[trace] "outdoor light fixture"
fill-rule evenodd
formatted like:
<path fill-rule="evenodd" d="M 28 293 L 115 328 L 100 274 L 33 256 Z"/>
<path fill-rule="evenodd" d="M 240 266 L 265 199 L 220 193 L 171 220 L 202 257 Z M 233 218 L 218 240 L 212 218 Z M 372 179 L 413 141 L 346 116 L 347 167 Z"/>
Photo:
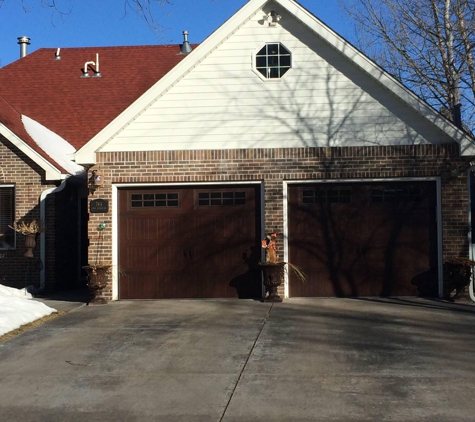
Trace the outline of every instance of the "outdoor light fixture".
<path fill-rule="evenodd" d="M 98 169 L 96 170 L 92 170 L 91 175 L 88 181 L 89 181 L 88 187 L 92 194 L 100 187 L 104 185 L 104 179 L 102 171 Z"/>
<path fill-rule="evenodd" d="M 267 22 L 267 23 L 269 27 L 273 27 L 277 26 L 278 22 L 281 20 L 282 16 L 277 14 L 275 11 L 271 11 L 266 15 L 264 17 L 264 21 Z"/>

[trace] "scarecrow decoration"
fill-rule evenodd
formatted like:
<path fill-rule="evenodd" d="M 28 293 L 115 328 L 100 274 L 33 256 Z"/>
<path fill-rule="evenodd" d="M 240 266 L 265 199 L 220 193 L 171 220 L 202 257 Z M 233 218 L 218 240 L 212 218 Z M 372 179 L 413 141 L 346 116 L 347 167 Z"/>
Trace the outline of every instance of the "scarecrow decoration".
<path fill-rule="evenodd" d="M 262 247 L 262 248 L 266 249 L 266 262 L 272 263 L 276 263 L 278 262 L 277 258 L 277 254 L 276 239 L 278 234 L 277 230 L 272 233 L 267 235 L 265 239 L 263 239 L 261 243 Z"/>

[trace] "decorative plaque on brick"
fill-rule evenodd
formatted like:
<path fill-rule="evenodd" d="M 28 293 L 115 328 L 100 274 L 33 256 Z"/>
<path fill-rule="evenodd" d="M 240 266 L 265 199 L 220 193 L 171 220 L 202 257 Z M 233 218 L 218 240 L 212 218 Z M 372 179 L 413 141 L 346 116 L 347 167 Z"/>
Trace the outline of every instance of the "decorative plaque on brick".
<path fill-rule="evenodd" d="M 93 213 L 107 213 L 109 210 L 109 200 L 105 199 L 95 199 L 90 201 L 90 212 Z"/>

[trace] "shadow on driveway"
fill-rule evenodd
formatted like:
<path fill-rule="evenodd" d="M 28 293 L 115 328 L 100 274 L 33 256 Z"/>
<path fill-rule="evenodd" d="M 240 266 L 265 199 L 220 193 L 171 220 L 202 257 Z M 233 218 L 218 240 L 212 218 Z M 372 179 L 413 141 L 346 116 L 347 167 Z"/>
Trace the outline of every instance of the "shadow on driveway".
<path fill-rule="evenodd" d="M 470 306 L 418 299 L 290 299 L 278 305 L 245 300 L 122 301 L 99 307 L 82 306 L 64 316 L 0 344 L 0 415 L 10 421 L 145 421 L 472 421 L 475 408 L 473 397 L 475 390 L 475 309 Z"/>

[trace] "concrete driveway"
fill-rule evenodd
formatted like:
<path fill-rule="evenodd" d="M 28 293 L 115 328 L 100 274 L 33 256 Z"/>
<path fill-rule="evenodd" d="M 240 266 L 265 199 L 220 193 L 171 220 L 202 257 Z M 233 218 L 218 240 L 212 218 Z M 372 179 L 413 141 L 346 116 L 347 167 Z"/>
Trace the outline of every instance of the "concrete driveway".
<path fill-rule="evenodd" d="M 269 304 L 245 300 L 122 301 L 99 307 L 80 307 L 50 322 L 0 344 L 0 421 L 90 422 L 125 421 L 388 421 L 437 421 L 458 422 L 475 420 L 475 307 L 420 300 L 290 299 L 281 304 Z"/>

